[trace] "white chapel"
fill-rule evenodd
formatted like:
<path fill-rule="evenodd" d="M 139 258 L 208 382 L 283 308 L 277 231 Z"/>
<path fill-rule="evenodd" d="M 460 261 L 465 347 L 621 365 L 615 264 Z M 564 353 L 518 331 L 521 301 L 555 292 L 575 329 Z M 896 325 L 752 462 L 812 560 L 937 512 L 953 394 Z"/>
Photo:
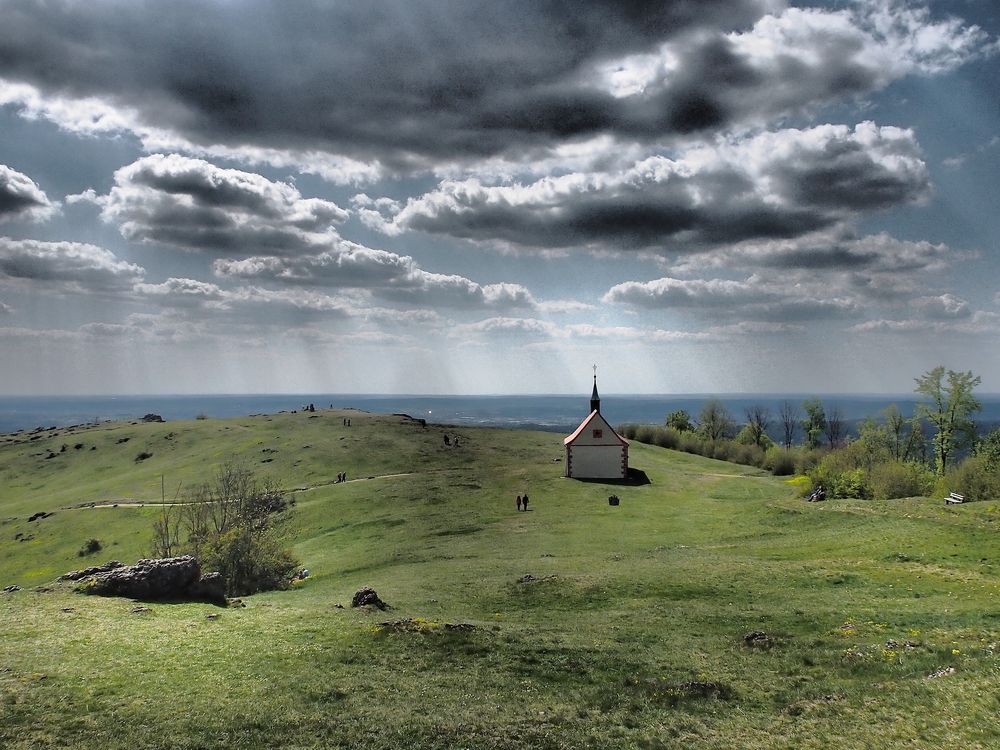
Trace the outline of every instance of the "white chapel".
<path fill-rule="evenodd" d="M 565 454 L 565 477 L 581 479 L 625 479 L 628 475 L 628 441 L 619 435 L 604 418 L 600 412 L 600 401 L 597 386 L 595 365 L 594 384 L 590 404 L 590 413 L 573 433 L 564 439 Z"/>

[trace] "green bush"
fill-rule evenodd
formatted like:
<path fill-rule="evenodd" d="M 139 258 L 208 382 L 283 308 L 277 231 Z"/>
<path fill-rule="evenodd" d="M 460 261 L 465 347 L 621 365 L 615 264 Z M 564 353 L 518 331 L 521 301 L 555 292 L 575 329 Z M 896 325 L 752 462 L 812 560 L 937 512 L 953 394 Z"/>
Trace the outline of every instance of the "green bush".
<path fill-rule="evenodd" d="M 829 488 L 835 497 L 864 499 L 870 496 L 865 469 L 857 468 L 841 472 L 833 476 Z"/>
<path fill-rule="evenodd" d="M 209 540 L 204 546 L 202 552 L 202 568 L 220 572 L 226 583 L 227 593 L 231 595 L 248 595 L 261 591 L 287 588 L 290 580 L 299 567 L 298 562 L 287 549 L 282 549 L 271 532 L 259 533 L 244 526 L 238 526 Z"/>
<path fill-rule="evenodd" d="M 694 433 L 685 432 L 680 434 L 680 438 L 678 444 L 678 450 L 692 454 L 703 455 L 704 447 L 701 439 Z"/>
<path fill-rule="evenodd" d="M 652 425 L 638 425 L 635 430 L 634 437 L 637 441 L 648 444 L 653 444 L 653 440 L 656 430 Z"/>
<path fill-rule="evenodd" d="M 102 544 L 97 538 L 91 538 L 86 541 L 77 554 L 81 557 L 96 553 L 102 549 Z"/>
<path fill-rule="evenodd" d="M 709 442 L 706 446 L 707 450 L 706 456 L 725 461 L 729 461 L 732 453 L 732 444 L 727 440 L 717 440 Z"/>
<path fill-rule="evenodd" d="M 815 466 L 807 472 L 815 485 L 824 485 L 831 496 L 845 498 L 866 498 L 871 496 L 868 484 L 868 471 L 864 464 L 864 453 L 851 445 L 842 449 L 826 452 Z"/>
<path fill-rule="evenodd" d="M 991 469 L 987 456 L 978 455 L 969 458 L 949 471 L 944 478 L 944 491 L 949 492 L 954 492 L 964 495 L 968 501 L 995 500 L 1000 498 L 1000 472 Z"/>
<path fill-rule="evenodd" d="M 869 472 L 868 483 L 871 497 L 878 500 L 882 500 L 906 497 L 925 496 L 932 492 L 935 480 L 935 475 L 925 467 L 914 463 L 889 461 L 874 465 Z"/>
<path fill-rule="evenodd" d="M 796 473 L 796 454 L 791 450 L 784 449 L 777 446 L 773 446 L 766 452 L 762 466 L 776 476 L 789 476 Z"/>
<path fill-rule="evenodd" d="M 677 449 L 680 441 L 680 437 L 681 433 L 677 430 L 671 427 L 657 428 L 654 439 L 654 443 L 660 447 L 671 449 Z"/>
<path fill-rule="evenodd" d="M 820 462 L 823 456 L 823 451 L 803 447 L 794 450 L 795 464 L 795 469 L 794 473 L 807 475 L 812 473 L 814 469 Z"/>

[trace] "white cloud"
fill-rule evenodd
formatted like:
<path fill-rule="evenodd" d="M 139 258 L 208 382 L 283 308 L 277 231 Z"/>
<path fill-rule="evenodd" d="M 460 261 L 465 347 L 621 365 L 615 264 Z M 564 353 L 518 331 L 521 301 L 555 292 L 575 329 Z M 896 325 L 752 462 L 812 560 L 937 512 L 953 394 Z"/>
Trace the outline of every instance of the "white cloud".
<path fill-rule="evenodd" d="M 121 260 L 108 250 L 90 244 L 71 242 L 48 242 L 33 240 L 20 240 L 0 237 L 0 275 L 25 280 L 57 286 L 63 290 L 79 292 L 107 292 L 128 290 L 144 276 L 145 270 L 138 265 Z"/>
<path fill-rule="evenodd" d="M 134 291 L 139 297 L 166 307 L 183 308 L 197 308 L 204 311 L 247 313 L 265 322 L 268 311 L 284 312 L 293 311 L 320 313 L 344 318 L 351 314 L 351 304 L 346 300 L 332 297 L 314 291 L 298 289 L 271 290 L 255 286 L 242 286 L 231 289 L 224 289 L 215 284 L 184 278 L 171 278 L 159 284 L 137 284 Z"/>
<path fill-rule="evenodd" d="M 52 202 L 30 177 L 0 163 L 0 222 L 18 218 L 34 221 L 46 220 L 58 212 L 58 205 Z"/>
<path fill-rule="evenodd" d="M 848 331 L 865 334 L 895 334 L 917 336 L 950 336 L 954 335 L 965 336 L 994 336 L 1000 324 L 1000 314 L 986 311 L 977 311 L 959 320 L 929 320 L 925 318 L 917 319 L 877 319 L 864 322 L 851 327 Z"/>
<path fill-rule="evenodd" d="M 543 313 L 554 314 L 575 313 L 593 310 L 596 307 L 592 304 L 570 299 L 562 299 L 558 300 L 552 300 L 540 301 L 536 303 L 536 308 Z"/>
<path fill-rule="evenodd" d="M 785 321 L 835 318 L 859 314 L 859 302 L 841 290 L 829 288 L 824 280 L 774 279 L 753 275 L 744 279 L 681 279 L 666 277 L 645 282 L 630 281 L 613 286 L 603 297 L 603 302 L 623 304 L 641 308 L 687 310 L 705 317 L 743 318 L 747 320 Z"/>
<path fill-rule="evenodd" d="M 69 132 L 87 137 L 114 136 L 125 133 L 135 135 L 145 153 L 178 152 L 191 156 L 228 160 L 251 166 L 265 165 L 278 169 L 293 169 L 302 174 L 314 174 L 334 184 L 360 184 L 375 181 L 383 176 L 384 170 L 378 160 L 363 161 L 317 149 L 286 149 L 244 144 L 234 145 L 222 143 L 200 144 L 175 131 L 147 124 L 138 108 L 114 101 L 109 97 L 75 97 L 46 92 L 31 84 L 0 78 L 0 105 L 17 106 L 20 116 L 30 120 L 46 120 Z"/>
<path fill-rule="evenodd" d="M 746 242 L 683 257 L 664 263 L 672 273 L 685 274 L 703 272 L 707 269 L 771 269 L 825 272 L 835 271 L 893 275 L 897 279 L 902 275 L 918 273 L 937 274 L 948 268 L 954 263 L 970 259 L 973 254 L 953 250 L 943 243 L 935 244 L 925 241 L 916 242 L 897 239 L 885 232 L 859 237 L 848 227 L 838 226 L 831 230 L 811 233 L 796 238 Z"/>
<path fill-rule="evenodd" d="M 944 320 L 966 318 L 972 316 L 973 312 L 970 308 L 968 302 L 950 293 L 940 294 L 942 295 L 918 297 L 911 301 L 910 305 L 925 318 L 933 320 Z"/>
<path fill-rule="evenodd" d="M 219 259 L 213 263 L 214 273 L 221 278 L 236 278 L 292 285 L 365 289 L 383 298 L 415 304 L 464 308 L 487 307 L 501 308 L 532 307 L 535 303 L 531 294 L 523 285 L 508 283 L 482 285 L 463 276 L 433 273 L 421 269 L 412 258 L 344 241 L 338 238 L 331 243 L 331 249 L 319 254 L 280 258 L 274 257 L 252 257 L 241 260 Z"/>
<path fill-rule="evenodd" d="M 480 241 L 509 242 L 527 247 L 654 248 L 676 251 L 728 244 L 756 238 L 785 238 L 805 235 L 873 210 L 920 201 L 929 194 L 929 175 L 912 131 L 863 121 L 853 128 L 841 125 L 823 125 L 802 130 L 788 129 L 688 148 L 676 157 L 650 156 L 619 172 L 570 173 L 521 184 L 486 185 L 477 178 L 442 181 L 436 189 L 408 201 L 401 208 L 395 203 L 363 209 L 372 213 L 366 223 L 391 235 L 412 229 Z"/>
<path fill-rule="evenodd" d="M 101 214 L 104 219 L 117 225 L 125 238 L 135 241 L 159 243 L 187 250 L 226 253 L 282 255 L 317 249 L 338 239 L 331 226 L 346 220 L 348 213 L 332 202 L 316 198 L 304 198 L 292 184 L 271 181 L 257 174 L 217 167 L 205 161 L 176 155 L 157 155 L 142 158 L 115 172 L 115 185 L 106 198 Z"/>

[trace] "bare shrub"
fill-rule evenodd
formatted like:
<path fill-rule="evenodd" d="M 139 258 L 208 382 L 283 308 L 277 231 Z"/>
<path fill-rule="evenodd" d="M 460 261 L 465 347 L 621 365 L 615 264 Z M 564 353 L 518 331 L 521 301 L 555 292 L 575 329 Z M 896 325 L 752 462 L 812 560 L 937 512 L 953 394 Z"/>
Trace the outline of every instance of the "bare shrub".
<path fill-rule="evenodd" d="M 277 530 L 288 504 L 281 489 L 272 480 L 260 480 L 245 466 L 230 461 L 222 466 L 212 482 L 195 487 L 188 492 L 183 503 L 172 509 L 166 506 L 154 525 L 154 553 L 158 556 L 172 556 L 184 548 L 199 559 L 204 569 L 220 571 L 225 581 L 226 594 L 245 595 L 263 590 L 285 587 L 299 564 L 291 554 L 279 544 Z M 186 538 L 184 546 L 179 542 L 182 532 Z"/>

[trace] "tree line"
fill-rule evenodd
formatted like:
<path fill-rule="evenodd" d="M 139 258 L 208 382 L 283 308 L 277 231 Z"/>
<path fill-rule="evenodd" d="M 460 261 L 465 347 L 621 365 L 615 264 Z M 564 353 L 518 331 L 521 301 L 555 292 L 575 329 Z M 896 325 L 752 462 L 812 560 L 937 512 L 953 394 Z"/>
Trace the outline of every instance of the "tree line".
<path fill-rule="evenodd" d="M 883 499 L 955 491 L 976 499 L 1000 498 L 1000 429 L 980 439 L 973 418 L 982 408 L 974 393 L 982 379 L 971 372 L 953 371 L 939 365 L 915 379 L 914 391 L 922 397 L 913 416 L 905 416 L 894 403 L 859 424 L 856 436 L 849 436 L 846 421 L 838 405 L 826 408 L 820 399 L 810 398 L 800 403 L 784 400 L 775 414 L 763 406 L 747 407 L 739 423 L 719 399 L 705 401 L 696 419 L 684 409 L 668 413 L 664 425 L 622 425 L 622 434 L 630 439 L 767 469 L 777 475 L 799 474 L 809 478 L 805 493 L 822 483 L 835 496 L 879 498 Z"/>

